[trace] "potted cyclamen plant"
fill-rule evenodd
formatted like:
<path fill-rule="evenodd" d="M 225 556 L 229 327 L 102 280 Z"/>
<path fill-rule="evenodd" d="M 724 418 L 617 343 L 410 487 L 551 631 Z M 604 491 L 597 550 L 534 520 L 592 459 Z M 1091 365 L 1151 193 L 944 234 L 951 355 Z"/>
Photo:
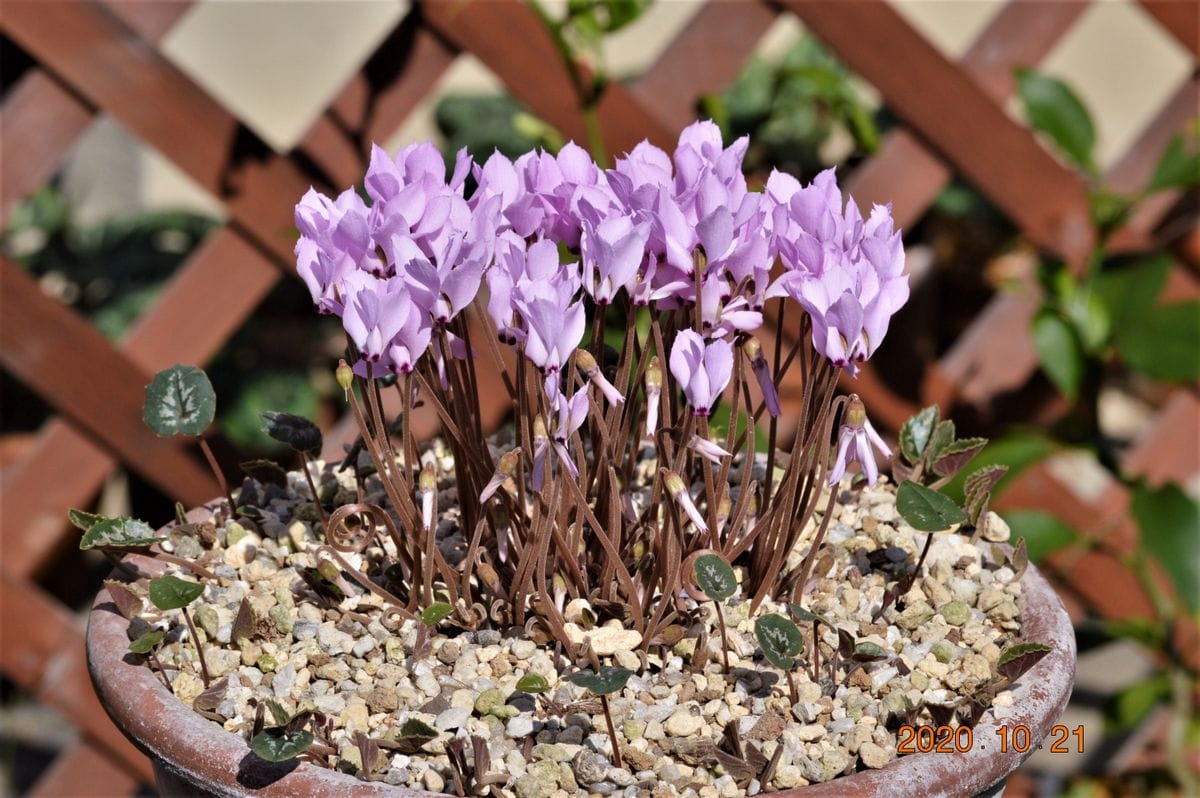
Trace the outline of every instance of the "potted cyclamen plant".
<path fill-rule="evenodd" d="M 157 761 L 164 789 L 215 794 L 370 794 L 409 790 L 526 798 L 586 794 L 734 796 L 797 789 L 828 794 L 974 794 L 997 784 L 1048 732 L 1070 693 L 1075 643 L 1060 604 L 986 505 L 998 468 L 967 475 L 963 506 L 938 491 L 982 448 L 929 408 L 905 425 L 887 478 L 875 462 L 892 456 L 857 397 L 836 395 L 837 379 L 873 355 L 908 293 L 902 241 L 885 206 L 863 217 L 827 171 L 807 185 L 776 171 L 761 192 L 748 190 L 741 168 L 747 138 L 725 148 L 715 124 L 700 121 L 683 131 L 673 157 L 644 142 L 605 172 L 577 146 L 477 164 L 460 151 L 450 175 L 433 144 L 407 146 L 394 158 L 375 147 L 363 186 L 331 199 L 311 190 L 297 204 L 297 266 L 319 311 L 342 319 L 347 354 L 335 372 L 362 437 L 340 462 L 313 461 L 322 437 L 305 419 L 266 413 L 267 432 L 300 452 L 300 472 L 252 463 L 239 490 L 155 533 L 139 521 L 74 514 L 87 546 L 135 553 L 98 599 L 89 624 L 89 660 L 101 699 L 122 728 Z M 147 419 L 162 432 L 200 433 L 213 416 L 203 373 L 177 367 L 147 393 Z M 490 438 L 481 424 L 481 370 L 501 375 L 513 422 Z M 417 441 L 411 419 L 418 405 L 437 411 L 442 437 Z M 785 377 L 803 388 L 795 407 L 781 408 L 778 390 Z"/>

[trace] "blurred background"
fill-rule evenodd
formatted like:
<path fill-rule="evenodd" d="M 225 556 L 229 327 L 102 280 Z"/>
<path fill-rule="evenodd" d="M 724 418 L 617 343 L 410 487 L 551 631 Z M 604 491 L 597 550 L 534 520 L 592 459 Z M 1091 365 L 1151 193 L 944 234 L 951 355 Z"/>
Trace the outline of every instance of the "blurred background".
<path fill-rule="evenodd" d="M 577 141 L 608 162 L 644 138 L 670 150 L 680 129 L 696 118 L 713 118 L 729 139 L 751 134 L 746 170 L 756 185 L 775 167 L 806 180 L 831 165 L 861 206 L 888 201 L 905 233 L 913 296 L 863 375 L 842 385 L 861 394 L 877 426 L 891 433 L 920 407 L 936 402 L 963 434 L 994 438 L 980 460 L 1009 465 L 995 507 L 1057 585 L 1075 623 L 1081 652 L 1075 694 L 1062 724 L 1084 727 L 1082 751 L 1034 754 L 1009 783 L 1007 796 L 1200 795 L 1200 726 L 1197 722 L 1200 582 L 1200 218 L 1198 200 L 1200 6 L 1193 2 L 798 2 L 667 0 L 385 2 L 6 2 L 0 10 L 0 367 L 0 795 L 152 795 L 149 765 L 110 724 L 91 693 L 83 650 L 83 615 L 108 566 L 79 554 L 64 512 L 70 506 L 167 522 L 175 500 L 194 506 L 219 492 L 191 446 L 154 438 L 141 427 L 141 390 L 155 371 L 180 361 L 206 366 L 219 396 L 210 442 L 230 476 L 248 459 L 281 456 L 260 428 L 260 410 L 284 410 L 319 420 L 335 454 L 346 432 L 330 369 L 341 346 L 294 277 L 292 207 L 310 184 L 330 192 L 360 181 L 371 141 L 389 148 L 432 137 L 448 155 L 465 146 L 478 158 Z"/>

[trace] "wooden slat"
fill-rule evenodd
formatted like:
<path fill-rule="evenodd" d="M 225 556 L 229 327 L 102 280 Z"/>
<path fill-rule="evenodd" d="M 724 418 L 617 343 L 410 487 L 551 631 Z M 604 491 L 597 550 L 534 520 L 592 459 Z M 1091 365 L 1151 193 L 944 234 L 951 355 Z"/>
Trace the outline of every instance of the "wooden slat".
<path fill-rule="evenodd" d="M 37 392 L 58 411 L 110 447 L 152 484 L 187 505 L 197 505 L 217 495 L 218 488 L 211 474 L 183 450 L 179 442 L 158 438 L 142 422 L 143 389 L 151 376 L 115 351 L 99 332 L 85 320 L 41 292 L 36 282 L 11 260 L 0 260 L 0 293 L 4 298 L 4 311 L 0 316 L 0 338 L 6 342 L 0 353 L 0 364 Z"/>
<path fill-rule="evenodd" d="M 1189 51 L 1194 59 L 1200 62 L 1200 5 L 1192 0 L 1139 0 L 1142 7 L 1148 12 L 1181 44 Z"/>
<path fill-rule="evenodd" d="M 115 762 L 109 754 L 99 751 L 85 740 L 78 740 L 57 756 L 50 767 L 25 794 L 25 798 L 114 798 L 120 796 L 132 796 L 139 792 L 141 785 L 121 763 Z"/>
<path fill-rule="evenodd" d="M 1194 387 L 1174 389 L 1156 413 L 1153 421 L 1123 458 L 1122 465 L 1129 474 L 1141 477 L 1155 487 L 1168 482 L 1175 482 L 1184 486 L 1193 485 L 1200 473 L 1200 400 Z"/>
<path fill-rule="evenodd" d="M 59 603 L 35 585 L 15 578 L 0 569 L 0 670 L 13 682 L 36 697 L 42 703 L 64 715 L 91 740 L 143 782 L 152 784 L 153 774 L 149 761 L 114 727 L 94 694 L 86 667 L 83 629 L 80 622 Z"/>

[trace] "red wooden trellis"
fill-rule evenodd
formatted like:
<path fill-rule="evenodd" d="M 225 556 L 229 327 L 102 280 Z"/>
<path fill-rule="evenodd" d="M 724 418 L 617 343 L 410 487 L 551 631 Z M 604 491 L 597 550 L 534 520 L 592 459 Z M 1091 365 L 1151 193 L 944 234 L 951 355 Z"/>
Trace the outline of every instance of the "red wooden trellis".
<path fill-rule="evenodd" d="M 87 504 L 114 470 L 128 466 L 179 499 L 197 503 L 217 493 L 212 481 L 181 448 L 140 431 L 140 388 L 155 370 L 175 362 L 207 362 L 291 266 L 291 206 L 310 183 L 347 185 L 360 177 L 367 145 L 396 130 L 460 52 L 470 51 L 496 73 L 513 95 L 568 136 L 583 139 L 583 123 L 552 44 L 531 11 L 516 0 L 421 2 L 385 40 L 364 70 L 352 77 L 291 154 L 276 154 L 254 140 L 242 123 L 167 61 L 154 47 L 190 5 L 137 0 L 40 3 L 17 0 L 0 7 L 0 31 L 37 61 L 7 93 L 0 113 L 5 153 L 0 181 L 0 220 L 49 177 L 96 116 L 108 113 L 224 203 L 229 218 L 174 276 L 155 304 L 116 347 L 40 290 L 14 263 L 0 262 L 0 365 L 40 394 L 57 411 L 0 484 L 0 671 L 64 715 L 83 732 L 35 789 L 40 794 L 128 793 L 150 776 L 147 761 L 108 724 L 87 683 L 79 622 L 33 582 L 71 537 L 63 522 L 64 507 Z M 911 228 L 955 173 L 968 178 L 1036 244 L 1078 264 L 1091 244 L 1084 185 L 1002 110 L 1012 91 L 1012 67 L 1039 62 L 1084 13 L 1087 2 L 1008 3 L 957 64 L 946 59 L 885 3 L 713 1 L 705 3 L 652 67 L 630 85 L 610 84 L 599 107 L 608 150 L 621 153 L 643 138 L 668 147 L 694 113 L 695 97 L 728 84 L 778 13 L 793 12 L 850 67 L 875 86 L 904 125 L 889 133 L 880 151 L 851 175 L 849 187 L 861 204 L 892 200 L 899 225 Z M 977 403 L 1026 383 L 1037 367 L 1026 329 L 1037 297 L 1005 293 L 995 298 L 953 348 L 925 370 L 921 400 Z M 1151 479 L 1189 479 L 1197 470 L 1196 453 L 1177 429 L 1200 418 L 1196 390 L 1191 386 L 1172 392 L 1152 428 L 1125 461 L 1128 468 Z M 1117 189 L 1145 181 L 1162 146 L 1200 108 L 1200 84 L 1194 77 L 1183 84 L 1108 176 Z M 1084 600 L 1107 615 L 1146 610 L 1144 596 L 1116 562 L 1092 553 L 1064 566 L 1064 576 Z M 1098 502 L 1065 502 L 1053 476 L 1039 468 L 1018 480 L 1006 501 L 1045 505 L 1094 530 L 1101 512 L 1116 514 L 1126 546 L 1134 540 L 1121 487 L 1111 484 Z M 1143 0 L 1141 5 L 1199 59 L 1200 6 Z M 917 407 L 869 370 L 854 385 L 884 424 L 893 428 Z M 1142 204 L 1115 240 L 1127 250 L 1145 245 L 1179 198 L 1167 194 Z M 1194 272 L 1175 270 L 1173 291 L 1197 295 Z M 1180 251 L 1196 265 L 1195 234 Z"/>

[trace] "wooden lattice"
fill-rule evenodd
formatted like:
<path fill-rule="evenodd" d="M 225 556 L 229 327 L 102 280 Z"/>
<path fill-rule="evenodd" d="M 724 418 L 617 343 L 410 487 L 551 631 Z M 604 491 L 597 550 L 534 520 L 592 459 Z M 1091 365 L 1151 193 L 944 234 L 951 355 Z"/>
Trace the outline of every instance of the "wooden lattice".
<path fill-rule="evenodd" d="M 207 238 L 127 335 L 115 347 L 79 316 L 48 296 L 14 262 L 0 262 L 0 364 L 56 410 L 0 484 L 0 671 L 65 716 L 82 732 L 34 789 L 45 795 L 129 794 L 152 777 L 147 760 L 109 724 L 88 683 L 79 620 L 33 582 L 74 535 L 64 525 L 64 507 L 86 505 L 117 468 L 130 468 L 173 497 L 196 504 L 218 493 L 213 480 L 179 444 L 154 438 L 141 426 L 140 389 L 155 371 L 176 362 L 206 363 L 284 275 L 292 272 L 292 205 L 308 186 L 346 186 L 360 178 L 370 143 L 395 131 L 461 52 L 472 52 L 498 76 L 514 96 L 569 137 L 584 139 L 584 124 L 553 45 L 531 10 L 516 0 L 451 0 L 416 4 L 289 153 L 277 154 L 159 53 L 155 46 L 188 8 L 189 3 L 119 0 L 42 2 L 10 0 L 0 8 L 0 31 L 37 61 L 7 93 L 0 115 L 4 146 L 0 218 L 52 176 L 77 139 L 101 113 L 110 115 L 224 203 L 228 221 Z M 958 63 L 948 60 L 884 2 L 706 2 L 647 72 L 630 84 L 611 83 L 598 106 L 609 151 L 625 151 L 644 138 L 667 148 L 694 115 L 696 96 L 726 87 L 779 13 L 792 12 L 877 90 L 902 123 L 851 177 L 848 188 L 862 203 L 892 201 L 898 225 L 910 229 L 956 173 L 970 181 L 1037 245 L 1079 265 L 1092 244 L 1084 185 L 1002 108 L 1013 92 L 1012 69 L 1038 63 L 1084 14 L 1087 2 L 1008 3 Z M 951 408 L 958 402 L 976 403 L 1026 383 L 1037 368 L 1028 329 L 1037 298 L 1004 293 L 994 298 L 965 335 L 922 375 L 922 400 Z M 1123 488 L 1112 483 L 1098 497 L 1078 498 L 1041 467 L 1022 476 L 1005 497 L 1009 505 L 1050 507 L 1086 531 L 1117 535 L 1122 547 L 1137 543 Z M 1190 478 L 1197 468 L 1194 446 L 1200 401 L 1192 387 L 1176 389 L 1125 464 L 1153 480 Z M 1061 566 L 1078 600 L 1112 618 L 1150 612 L 1142 590 L 1116 561 L 1093 553 Z M 1138 185 L 1148 177 L 1157 154 L 1200 105 L 1200 82 L 1193 76 L 1158 114 L 1108 176 L 1116 188 Z M 1192 3 L 1144 0 L 1141 5 L 1194 56 L 1200 59 L 1200 7 Z M 892 390 L 869 368 L 854 385 L 883 425 L 893 429 L 918 406 Z M 1115 240 L 1126 250 L 1152 243 L 1157 226 L 1180 198 L 1168 193 L 1142 204 Z M 1196 296 L 1195 272 L 1176 268 L 1169 291 Z M 1200 238 L 1193 229 L 1176 250 L 1195 266 Z"/>

